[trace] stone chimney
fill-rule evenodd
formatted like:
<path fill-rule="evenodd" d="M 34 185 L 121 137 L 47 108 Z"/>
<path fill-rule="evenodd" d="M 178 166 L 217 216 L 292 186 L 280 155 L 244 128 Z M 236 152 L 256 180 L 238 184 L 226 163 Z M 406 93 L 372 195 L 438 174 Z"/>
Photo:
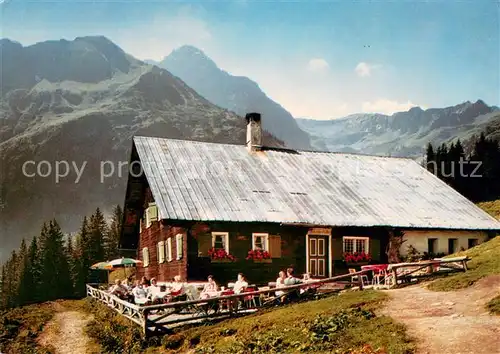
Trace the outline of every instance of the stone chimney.
<path fill-rule="evenodd" d="M 253 151 L 257 151 L 261 149 L 262 145 L 262 129 L 261 114 L 257 113 L 248 113 L 245 118 L 247 122 L 247 132 L 246 145 L 248 150 L 252 152 Z"/>

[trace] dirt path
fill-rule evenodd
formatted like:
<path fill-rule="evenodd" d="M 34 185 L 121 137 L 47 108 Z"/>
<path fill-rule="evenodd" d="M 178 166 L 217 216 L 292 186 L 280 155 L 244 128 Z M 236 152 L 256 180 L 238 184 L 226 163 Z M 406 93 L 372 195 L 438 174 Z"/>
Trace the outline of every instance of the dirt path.
<path fill-rule="evenodd" d="M 489 300 L 499 294 L 500 284 L 500 274 L 482 279 L 473 286 L 464 290 L 449 292 L 437 292 L 431 291 L 420 285 L 411 286 L 406 288 L 390 290 L 391 299 L 382 313 L 391 317 L 407 326 L 410 334 L 418 340 L 418 354 L 492 354 L 500 353 L 500 316 L 491 316 L 484 307 Z"/>
<path fill-rule="evenodd" d="M 45 346 L 54 348 L 56 354 L 82 354 L 97 353 L 94 348 L 91 339 L 86 335 L 84 330 L 86 325 L 92 318 L 92 316 L 76 311 L 70 311 L 59 308 L 52 321 L 46 325 L 42 334 L 39 339 L 40 344 Z"/>

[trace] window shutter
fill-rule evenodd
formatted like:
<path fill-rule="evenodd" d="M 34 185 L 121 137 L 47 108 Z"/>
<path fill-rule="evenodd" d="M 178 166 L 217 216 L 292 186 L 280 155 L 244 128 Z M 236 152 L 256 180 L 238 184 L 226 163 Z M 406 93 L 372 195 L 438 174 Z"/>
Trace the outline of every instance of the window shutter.
<path fill-rule="evenodd" d="M 149 255 L 148 248 L 146 247 L 144 248 L 143 249 L 143 266 L 146 267 L 149 265 Z"/>
<path fill-rule="evenodd" d="M 165 259 L 165 250 L 164 241 L 162 241 L 158 243 L 158 263 L 164 263 Z"/>
<path fill-rule="evenodd" d="M 150 219 L 150 210 L 148 207 L 145 211 L 145 227 L 148 228 L 149 228 L 151 224 Z"/>
<path fill-rule="evenodd" d="M 343 241 L 342 237 L 333 237 L 332 240 L 332 247 L 331 245 L 333 259 L 336 260 L 342 260 L 343 256 Z"/>
<path fill-rule="evenodd" d="M 269 235 L 268 238 L 269 248 L 269 252 L 272 258 L 281 258 L 281 237 L 278 235 Z"/>
<path fill-rule="evenodd" d="M 212 239 L 211 235 L 208 234 L 198 235 L 198 254 L 202 256 L 208 256 L 208 252 L 212 247 Z"/>
<path fill-rule="evenodd" d="M 158 221 L 158 209 L 155 203 L 151 203 L 149 204 L 150 216 L 150 223 L 155 222 L 153 221 Z"/>
<path fill-rule="evenodd" d="M 167 240 L 166 252 L 167 250 L 167 261 L 170 262 L 172 261 L 172 240 L 173 239 L 169 238 Z"/>
<path fill-rule="evenodd" d="M 369 252 L 374 260 L 380 260 L 381 258 L 380 240 L 378 239 L 374 239 L 370 238 L 369 243 L 369 248 L 368 246 Z"/>
<path fill-rule="evenodd" d="M 176 250 L 177 260 L 179 260 L 182 258 L 183 252 L 183 236 L 182 234 L 178 234 L 177 236 L 176 234 Z"/>

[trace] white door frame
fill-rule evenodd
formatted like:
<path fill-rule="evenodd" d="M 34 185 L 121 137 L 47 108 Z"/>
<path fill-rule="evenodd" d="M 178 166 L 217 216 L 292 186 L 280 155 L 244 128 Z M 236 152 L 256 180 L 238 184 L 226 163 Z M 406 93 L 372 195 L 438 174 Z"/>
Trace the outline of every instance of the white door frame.
<path fill-rule="evenodd" d="M 327 250 L 328 254 L 328 273 L 327 277 L 332 277 L 333 272 L 332 265 L 333 267 L 332 260 L 332 239 L 331 230 L 330 228 L 329 232 L 324 231 L 318 232 L 312 232 L 310 229 L 306 235 L 306 273 L 310 273 L 309 258 L 309 241 L 310 235 L 315 236 L 326 236 L 328 240 L 328 246 Z"/>

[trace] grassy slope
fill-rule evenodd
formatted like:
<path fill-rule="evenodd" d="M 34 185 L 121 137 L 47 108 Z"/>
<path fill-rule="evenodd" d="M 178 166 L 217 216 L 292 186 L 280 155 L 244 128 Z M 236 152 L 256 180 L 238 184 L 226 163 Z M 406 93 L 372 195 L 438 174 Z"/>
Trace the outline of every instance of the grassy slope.
<path fill-rule="evenodd" d="M 43 348 L 37 342 L 38 335 L 42 332 L 44 325 L 51 320 L 55 312 L 54 303 L 42 303 L 44 304 L 31 305 L 0 312 L 0 353 L 20 354 L 29 353 L 52 353 L 54 348 Z"/>
<path fill-rule="evenodd" d="M 414 345 L 407 335 L 404 327 L 387 317 L 373 317 L 373 310 L 380 306 L 388 297 L 383 293 L 371 291 L 363 292 L 352 292 L 320 300 L 286 306 L 253 315 L 221 322 L 211 325 L 186 328 L 175 333 L 144 343 L 138 336 L 138 326 L 133 325 L 108 310 L 103 310 L 100 305 L 90 307 L 96 317 L 96 321 L 90 324 L 88 333 L 101 344 L 104 352 L 118 351 L 122 352 L 137 351 L 140 347 L 147 348 L 147 353 L 232 353 L 250 353 L 249 347 L 253 347 L 252 353 L 294 353 L 299 352 L 322 353 L 413 353 Z M 368 344 L 372 349 L 362 348 Z"/>
<path fill-rule="evenodd" d="M 496 200 L 494 201 L 479 203 L 478 206 L 491 215 L 499 220 L 500 220 L 500 200 Z"/>

